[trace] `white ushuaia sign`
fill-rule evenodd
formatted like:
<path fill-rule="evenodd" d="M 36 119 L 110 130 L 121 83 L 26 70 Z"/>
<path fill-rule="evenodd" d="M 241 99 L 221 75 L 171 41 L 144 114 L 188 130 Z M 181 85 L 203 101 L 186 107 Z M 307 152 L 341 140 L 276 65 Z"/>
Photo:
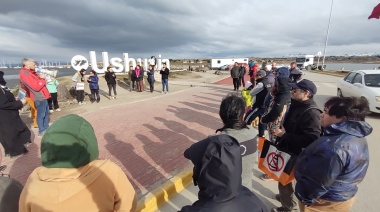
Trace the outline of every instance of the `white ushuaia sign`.
<path fill-rule="evenodd" d="M 149 59 L 143 59 L 139 58 L 135 59 L 133 58 L 129 58 L 129 53 L 123 53 L 123 59 L 116 57 L 109 59 L 108 52 L 102 52 L 102 57 L 103 67 L 101 68 L 98 67 L 98 62 L 96 56 L 96 51 L 89 51 L 90 60 L 90 64 L 85 56 L 79 55 L 74 56 L 71 60 L 71 65 L 76 71 L 80 71 L 82 69 L 87 69 L 91 63 L 91 68 L 98 73 L 105 73 L 110 63 L 113 67 L 114 72 L 119 73 L 128 73 L 130 64 L 135 68 L 138 62 L 143 66 L 144 70 L 147 70 L 149 63 Z M 166 62 L 168 68 L 170 69 L 170 63 L 169 59 L 162 59 L 160 54 L 156 60 L 156 70 L 161 70 L 163 62 Z"/>

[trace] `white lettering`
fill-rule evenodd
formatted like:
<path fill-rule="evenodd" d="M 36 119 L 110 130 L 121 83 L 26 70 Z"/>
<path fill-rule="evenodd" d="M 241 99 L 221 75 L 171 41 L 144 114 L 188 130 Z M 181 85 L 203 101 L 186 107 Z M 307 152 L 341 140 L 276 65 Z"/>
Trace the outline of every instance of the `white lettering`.
<path fill-rule="evenodd" d="M 87 69 L 91 63 L 91 68 L 95 71 L 100 74 L 105 73 L 109 64 L 113 65 L 115 67 L 114 70 L 117 73 L 128 73 L 130 65 L 136 68 L 138 62 L 146 71 L 148 68 L 148 59 L 144 59 L 138 58 L 137 60 L 133 58 L 129 58 L 129 53 L 123 53 L 123 59 L 117 57 L 109 59 L 108 52 L 102 52 L 102 57 L 103 67 L 101 68 L 98 67 L 98 62 L 96 56 L 96 51 L 89 51 L 90 60 L 90 64 L 87 58 L 81 55 L 75 55 L 71 60 L 71 65 L 76 71 L 80 71 L 82 69 Z M 156 65 L 158 70 L 162 70 L 162 62 L 166 62 L 168 68 L 170 69 L 170 63 L 169 59 L 161 59 L 161 55 L 159 55 L 157 61 Z"/>

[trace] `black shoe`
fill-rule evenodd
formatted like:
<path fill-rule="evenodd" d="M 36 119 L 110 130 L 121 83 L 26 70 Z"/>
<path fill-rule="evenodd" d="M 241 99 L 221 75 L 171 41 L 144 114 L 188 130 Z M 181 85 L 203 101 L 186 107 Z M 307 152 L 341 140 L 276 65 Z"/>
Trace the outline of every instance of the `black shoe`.
<path fill-rule="evenodd" d="M 281 199 L 280 194 L 276 194 L 275 197 L 276 200 L 280 202 L 281 202 Z"/>
<path fill-rule="evenodd" d="M 95 101 L 98 103 L 100 102 L 100 98 Z"/>

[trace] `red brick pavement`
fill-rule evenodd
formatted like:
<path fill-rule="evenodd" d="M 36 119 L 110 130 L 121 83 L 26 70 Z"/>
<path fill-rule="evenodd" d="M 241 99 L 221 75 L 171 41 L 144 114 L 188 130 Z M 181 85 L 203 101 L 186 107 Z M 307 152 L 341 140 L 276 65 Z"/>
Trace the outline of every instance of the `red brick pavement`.
<path fill-rule="evenodd" d="M 109 159 L 119 165 L 131 180 L 140 197 L 159 186 L 191 163 L 183 157 L 183 151 L 193 143 L 214 133 L 222 124 L 218 116 L 219 105 L 222 98 L 232 89 L 216 86 L 191 88 L 175 93 L 163 94 L 155 98 L 99 110 L 99 111 L 82 115 L 93 125 L 96 133 L 101 159 Z M 28 147 L 30 152 L 26 155 L 16 159 L 3 158 L 3 163 L 9 166 L 6 172 L 24 184 L 28 176 L 36 167 L 40 166 L 40 139 L 36 137 L 35 142 Z"/>
<path fill-rule="evenodd" d="M 216 82 L 213 83 L 215 84 L 217 84 L 224 85 L 222 84 L 227 85 L 233 85 L 233 81 L 231 77 L 228 77 L 224 79 Z M 244 74 L 244 81 L 247 82 L 245 81 L 250 81 L 250 76 L 246 74 L 245 76 Z"/>

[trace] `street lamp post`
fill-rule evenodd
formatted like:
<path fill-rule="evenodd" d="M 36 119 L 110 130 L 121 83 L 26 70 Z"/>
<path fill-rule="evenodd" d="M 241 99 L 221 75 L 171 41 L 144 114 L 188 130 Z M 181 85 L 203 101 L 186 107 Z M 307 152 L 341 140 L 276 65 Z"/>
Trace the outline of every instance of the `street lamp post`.
<path fill-rule="evenodd" d="M 322 69 L 323 69 L 325 63 L 325 59 L 326 51 L 328 40 L 330 25 L 332 13 L 333 5 L 334 0 L 332 0 L 331 6 L 329 19 L 328 24 L 327 32 L 325 42 L 324 52 L 323 54 Z"/>

